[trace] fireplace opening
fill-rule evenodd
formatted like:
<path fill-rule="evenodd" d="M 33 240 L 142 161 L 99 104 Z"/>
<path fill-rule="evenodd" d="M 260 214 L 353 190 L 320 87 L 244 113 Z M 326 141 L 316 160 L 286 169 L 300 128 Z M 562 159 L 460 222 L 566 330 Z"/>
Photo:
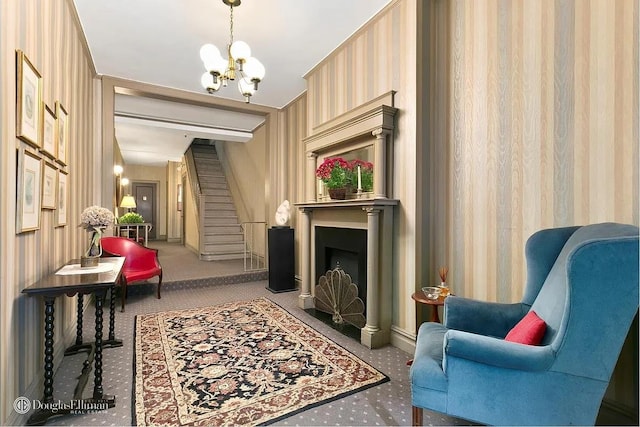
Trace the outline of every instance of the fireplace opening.
<path fill-rule="evenodd" d="M 320 278 L 326 275 L 329 270 L 333 270 L 338 267 L 351 277 L 351 282 L 357 285 L 357 297 L 362 300 L 363 314 L 366 318 L 367 268 L 367 231 L 360 229 L 352 229 L 329 227 L 315 227 L 315 234 L 315 286 L 319 286 Z M 308 309 L 308 313 L 319 319 L 346 335 L 358 340 L 360 339 L 360 331 L 359 327 L 346 323 L 338 324 L 333 321 L 336 317 L 317 309 Z"/>
<path fill-rule="evenodd" d="M 315 251 L 316 255 L 315 266 L 315 284 L 317 284 L 320 277 L 324 275 L 328 270 L 335 269 L 338 263 L 345 272 L 351 276 L 353 282 L 357 284 L 358 288 L 358 295 L 362 300 L 366 302 L 367 267 L 367 231 L 362 229 L 353 229 L 330 227 L 315 227 Z"/>

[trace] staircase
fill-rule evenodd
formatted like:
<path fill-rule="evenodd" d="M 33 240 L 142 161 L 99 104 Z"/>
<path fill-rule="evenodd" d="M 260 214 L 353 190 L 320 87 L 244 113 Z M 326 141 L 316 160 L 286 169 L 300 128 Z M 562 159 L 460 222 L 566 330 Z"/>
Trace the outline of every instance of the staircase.
<path fill-rule="evenodd" d="M 200 210 L 201 214 L 200 221 L 200 259 L 209 261 L 239 259 L 244 258 L 243 234 L 223 169 L 213 145 L 195 143 L 190 146 L 198 178 L 201 195 L 200 202 Z"/>

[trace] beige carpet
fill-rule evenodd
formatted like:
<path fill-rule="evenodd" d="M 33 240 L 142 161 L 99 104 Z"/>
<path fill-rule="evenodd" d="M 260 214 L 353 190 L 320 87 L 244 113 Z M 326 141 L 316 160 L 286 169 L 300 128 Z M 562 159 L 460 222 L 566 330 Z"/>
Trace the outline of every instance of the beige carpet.
<path fill-rule="evenodd" d="M 249 301 L 236 302 L 210 307 L 165 312 L 136 316 L 134 376 L 135 422 L 139 425 L 245 425 L 268 424 L 295 413 L 388 381 L 388 377 L 299 320 L 265 297 Z"/>

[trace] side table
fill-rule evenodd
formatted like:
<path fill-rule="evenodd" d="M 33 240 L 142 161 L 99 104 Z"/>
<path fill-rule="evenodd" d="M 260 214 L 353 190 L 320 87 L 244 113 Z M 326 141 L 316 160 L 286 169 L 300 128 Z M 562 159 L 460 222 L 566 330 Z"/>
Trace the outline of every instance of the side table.
<path fill-rule="evenodd" d="M 438 307 L 444 305 L 444 301 L 446 298 L 446 296 L 441 296 L 435 300 L 427 299 L 423 291 L 417 291 L 412 294 L 411 297 L 414 301 L 431 306 L 432 307 L 429 320 L 431 322 L 435 322 L 440 323 L 438 312 Z"/>
<path fill-rule="evenodd" d="M 21 291 L 29 296 L 39 296 L 43 298 L 45 307 L 44 318 L 44 395 L 41 408 L 36 408 L 27 421 L 26 425 L 43 425 L 49 418 L 60 415 L 77 413 L 81 410 L 103 410 L 114 407 L 116 402 L 115 396 L 104 394 L 102 379 L 103 369 L 102 350 L 106 344 L 117 347 L 122 345 L 121 340 L 116 340 L 114 335 L 115 317 L 115 306 L 113 300 L 113 292 L 115 285 L 121 281 L 121 272 L 124 262 L 124 257 L 100 258 L 100 264 L 94 269 L 81 269 L 79 260 L 73 260 L 54 273 L 43 278 Z M 71 296 L 79 294 L 79 306 L 76 344 L 66 350 L 65 355 L 87 350 L 89 354 L 83 365 L 72 400 L 68 402 L 55 401 L 53 395 L 54 359 L 54 317 L 55 299 L 64 295 Z M 81 296 L 92 294 L 95 298 L 95 341 L 89 345 L 82 342 L 82 311 Z M 103 303 L 108 290 L 111 291 L 109 338 L 107 342 L 103 342 Z M 94 361 L 94 390 L 91 398 L 82 398 L 83 390 L 87 384 L 91 370 L 91 361 Z"/>

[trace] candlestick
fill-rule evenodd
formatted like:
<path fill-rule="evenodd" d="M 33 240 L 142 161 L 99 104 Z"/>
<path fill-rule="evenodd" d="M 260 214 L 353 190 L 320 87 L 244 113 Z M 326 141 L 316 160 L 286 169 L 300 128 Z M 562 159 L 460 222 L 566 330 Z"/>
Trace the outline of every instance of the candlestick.
<path fill-rule="evenodd" d="M 361 174 L 361 168 L 359 164 L 357 167 L 357 191 L 360 192 L 362 191 Z"/>

